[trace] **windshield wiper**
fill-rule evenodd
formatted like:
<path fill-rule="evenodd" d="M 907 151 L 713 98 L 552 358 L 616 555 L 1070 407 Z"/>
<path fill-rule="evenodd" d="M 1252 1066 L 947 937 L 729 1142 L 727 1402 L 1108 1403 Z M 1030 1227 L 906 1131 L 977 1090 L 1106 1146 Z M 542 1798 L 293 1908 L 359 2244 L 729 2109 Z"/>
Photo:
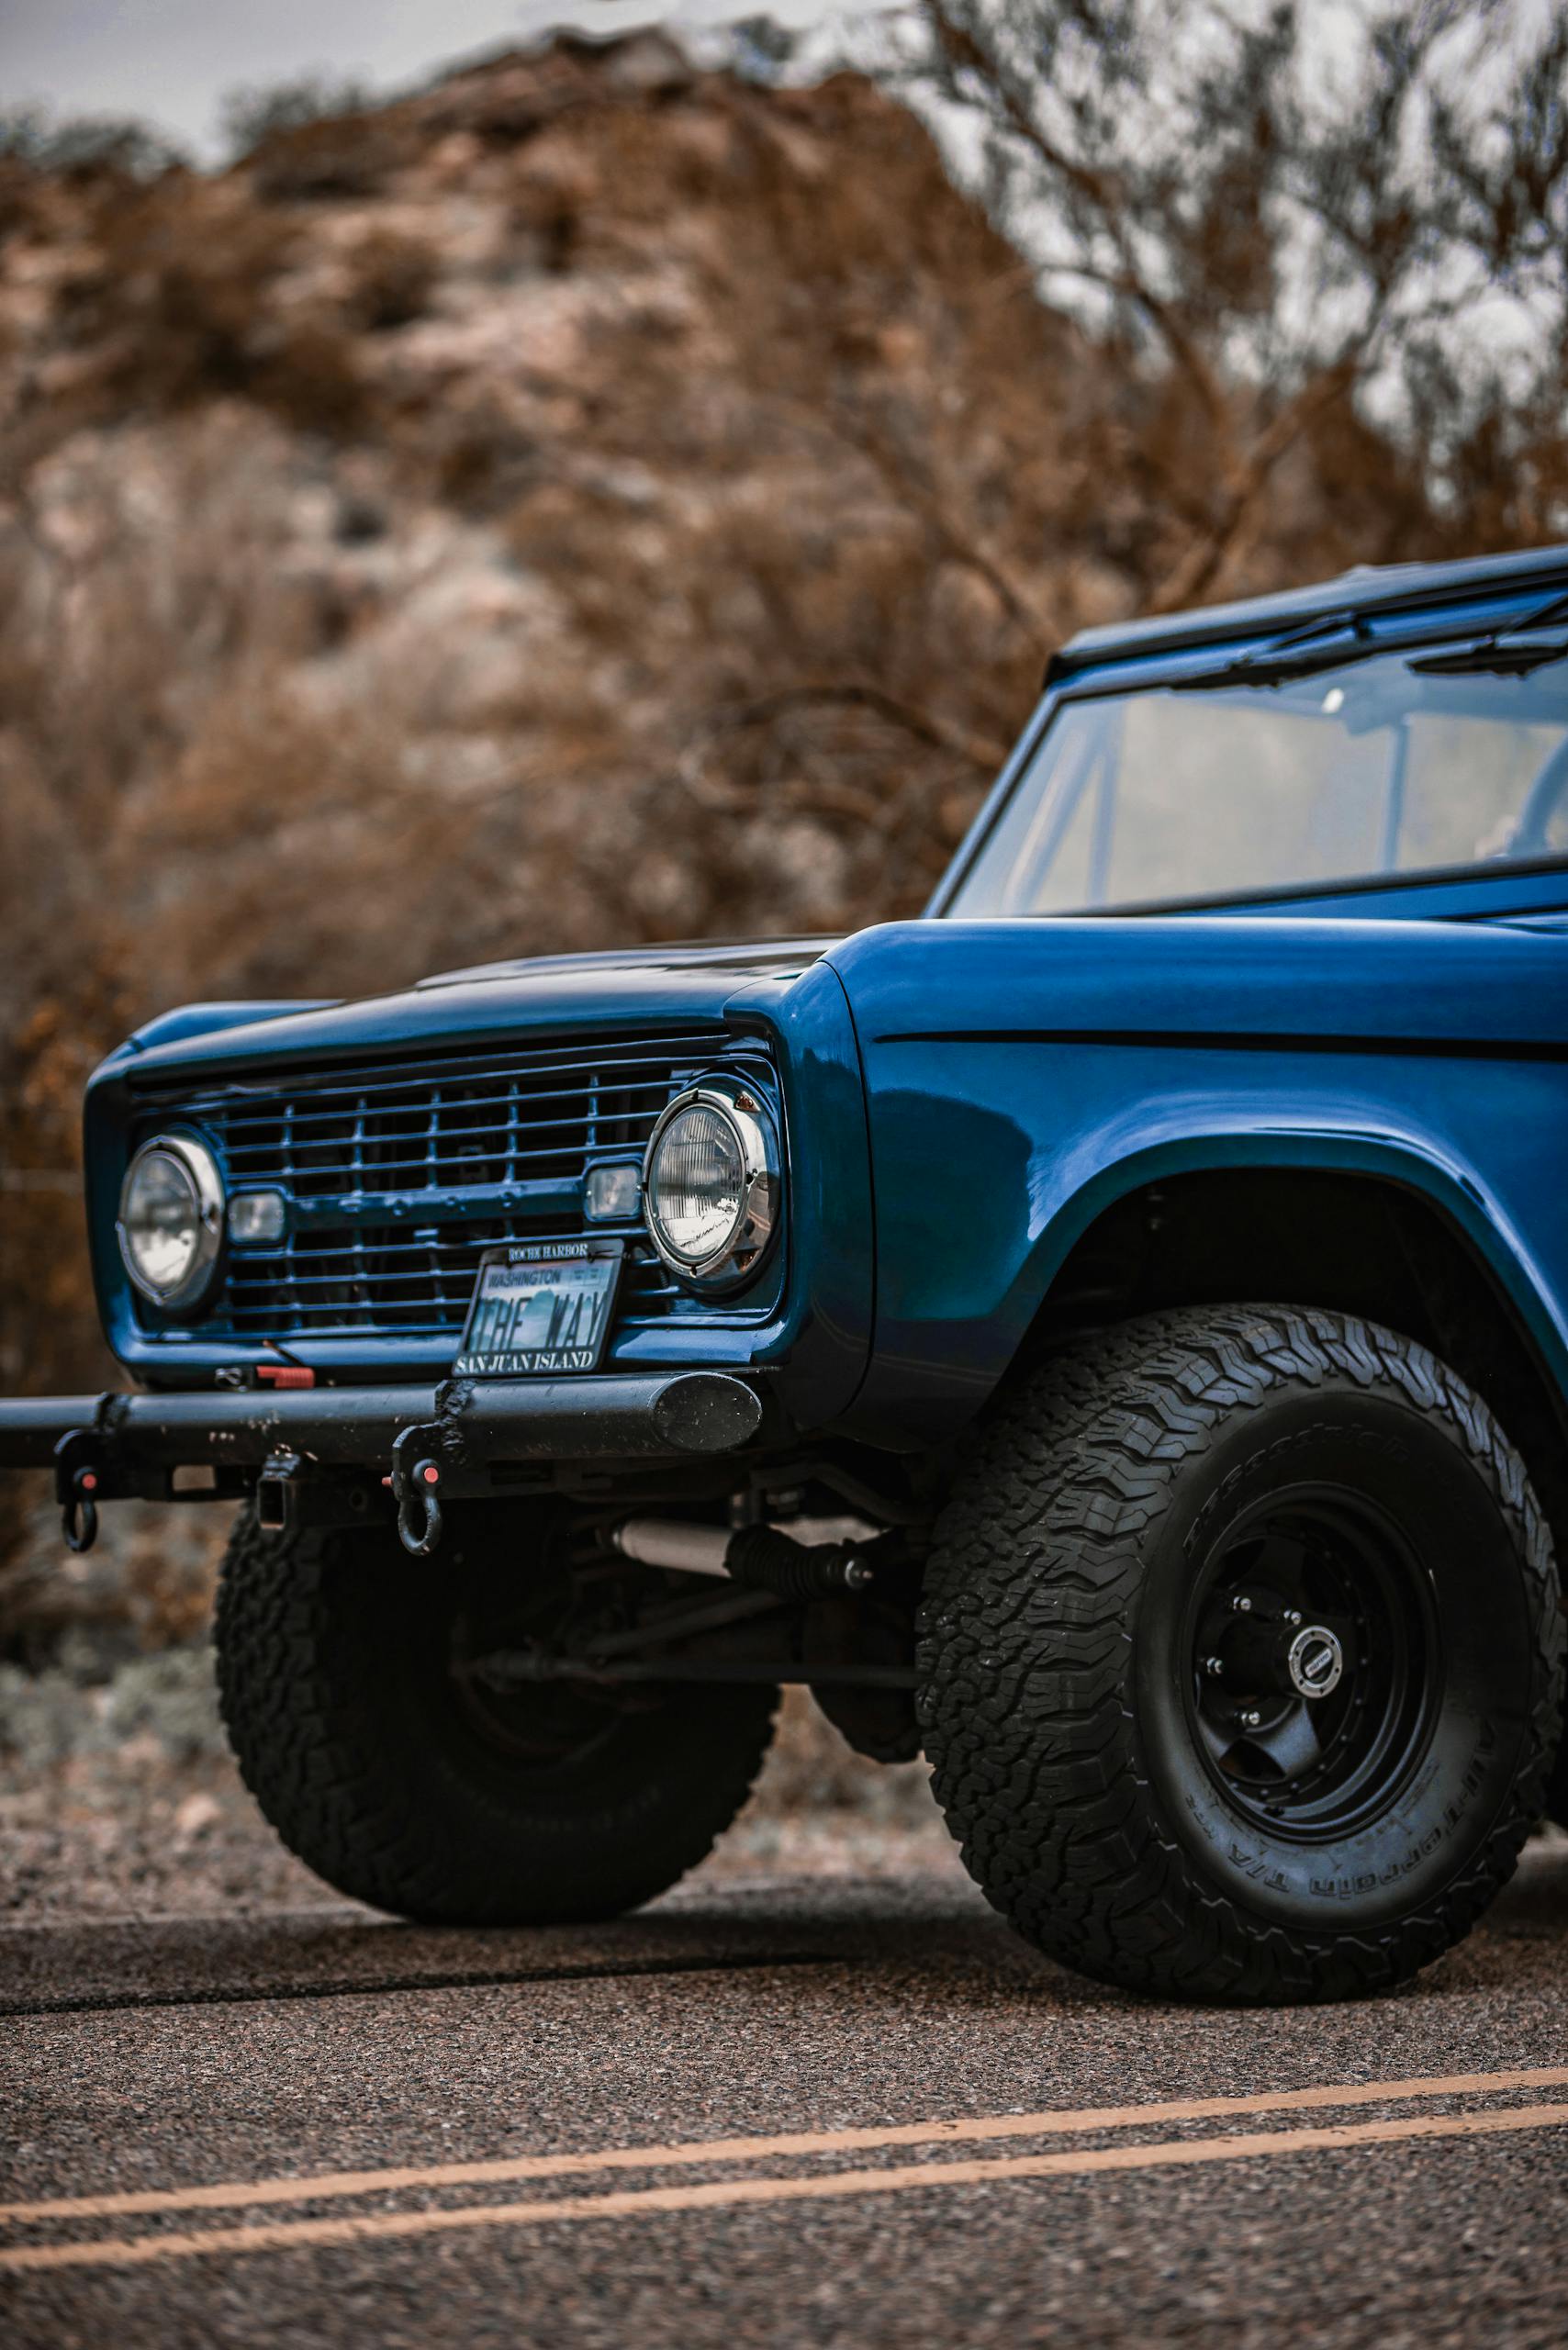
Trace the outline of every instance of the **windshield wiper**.
<path fill-rule="evenodd" d="M 1290 630 L 1267 643 L 1203 671 L 1171 681 L 1170 690 L 1207 690 L 1228 686 L 1268 686 L 1283 683 L 1372 657 L 1385 648 L 1366 635 L 1362 616 L 1353 609 L 1341 608 Z"/>
<path fill-rule="evenodd" d="M 1406 666 L 1413 671 L 1423 675 L 1459 676 L 1487 673 L 1503 675 L 1524 676 L 1568 657 L 1568 636 L 1551 639 L 1545 643 L 1526 641 L 1514 634 L 1497 634 L 1477 644 L 1453 652 L 1410 660 Z"/>
<path fill-rule="evenodd" d="M 1495 630 L 1464 647 L 1412 659 L 1406 665 L 1414 672 L 1425 675 L 1453 676 L 1487 673 L 1522 676 L 1568 657 L 1568 637 L 1559 635 L 1541 641 L 1528 633 L 1568 615 L 1568 594 L 1558 594 L 1508 630 Z"/>
<path fill-rule="evenodd" d="M 1365 612 L 1348 606 L 1323 614 L 1252 650 L 1171 682 L 1173 691 L 1279 685 L 1365 660 L 1395 649 L 1384 636 L 1374 638 L 1368 632 Z M 1518 676 L 1568 656 L 1568 635 L 1532 642 L 1527 633 L 1568 616 L 1568 593 L 1559 591 L 1507 631 L 1495 630 L 1465 648 L 1408 659 L 1407 668 L 1423 674 L 1455 675 L 1490 671 Z"/>

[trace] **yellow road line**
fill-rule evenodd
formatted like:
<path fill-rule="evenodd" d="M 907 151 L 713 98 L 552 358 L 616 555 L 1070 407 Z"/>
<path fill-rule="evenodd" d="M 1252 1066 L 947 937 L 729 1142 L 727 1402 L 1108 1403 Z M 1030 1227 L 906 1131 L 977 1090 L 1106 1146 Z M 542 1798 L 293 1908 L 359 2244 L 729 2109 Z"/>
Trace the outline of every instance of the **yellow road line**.
<path fill-rule="evenodd" d="M 1118 2146 L 783 2177 L 762 2177 L 393 2214 L 362 2214 L 121 2239 L 0 2250 L 0 2274 L 89 2266 L 130 2267 L 197 2256 L 357 2244 L 481 2228 L 623 2219 L 688 2211 L 821 2200 L 1020 2179 L 1144 2171 L 1379 2144 L 1518 2132 L 1568 2125 L 1568 2100 L 1521 2108 Z"/>
<path fill-rule="evenodd" d="M 650 2145 L 227 2182 L 167 2189 L 142 2189 L 0 2205 L 0 2224 L 265 2205 L 494 2182 L 588 2176 L 611 2171 L 785 2159 L 908 2145 L 966 2143 L 1386 2102 L 1568 2087 L 1568 2066 L 1522 2068 L 1106 2107 L 1082 2108 Z"/>

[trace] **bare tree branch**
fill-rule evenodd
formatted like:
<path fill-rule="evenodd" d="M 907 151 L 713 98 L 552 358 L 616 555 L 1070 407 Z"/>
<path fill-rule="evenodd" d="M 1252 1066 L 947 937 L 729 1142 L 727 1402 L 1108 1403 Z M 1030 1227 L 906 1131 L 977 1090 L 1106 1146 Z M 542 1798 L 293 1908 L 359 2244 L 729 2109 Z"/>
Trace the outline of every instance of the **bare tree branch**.
<path fill-rule="evenodd" d="M 1234 547 L 1245 533 L 1278 462 L 1319 416 L 1350 391 L 1355 380 L 1355 364 L 1347 358 L 1327 370 L 1291 399 L 1248 450 L 1226 481 L 1222 501 L 1210 529 L 1156 588 L 1144 608 L 1150 615 L 1177 610 L 1203 598 L 1212 587 Z"/>
<path fill-rule="evenodd" d="M 866 709 L 932 747 L 950 754 L 972 767 L 994 771 L 1006 756 L 1007 744 L 975 735 L 870 682 L 861 679 L 798 684 L 781 688 L 714 713 L 709 722 L 714 731 L 766 724 L 790 711 L 810 708 L 853 707 Z"/>

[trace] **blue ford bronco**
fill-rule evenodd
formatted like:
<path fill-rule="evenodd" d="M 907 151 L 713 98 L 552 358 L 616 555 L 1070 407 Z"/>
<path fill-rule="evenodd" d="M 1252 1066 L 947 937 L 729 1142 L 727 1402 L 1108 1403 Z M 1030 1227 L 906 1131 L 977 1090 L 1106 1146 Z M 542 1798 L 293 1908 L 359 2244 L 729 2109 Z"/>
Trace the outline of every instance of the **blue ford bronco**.
<path fill-rule="evenodd" d="M 245 1781 L 287 1844 L 344 1893 L 419 1919 L 478 1923 L 599 1918 L 649 1899 L 699 1860 L 742 1804 L 767 1746 L 780 1683 L 801 1681 L 856 1749 L 890 1762 L 924 1751 L 968 1867 L 1019 1932 L 1072 1967 L 1148 1993 L 1263 2002 L 1370 1992 L 1409 1976 L 1479 1918 L 1543 1813 L 1568 1818 L 1559 1745 L 1563 1630 L 1553 1550 L 1568 1528 L 1568 547 L 1500 559 L 1355 573 L 1307 592 L 1080 634 L 1050 665 L 1043 699 L 924 917 L 829 939 L 533 958 L 442 975 L 375 1002 L 198 1004 L 151 1022 L 95 1073 L 84 1104 L 88 1230 L 104 1328 L 136 1392 L 0 1404 L 0 1465 L 50 1466 L 73 1548 L 121 1495 L 237 1502 L 216 1625 L 222 1708 Z"/>

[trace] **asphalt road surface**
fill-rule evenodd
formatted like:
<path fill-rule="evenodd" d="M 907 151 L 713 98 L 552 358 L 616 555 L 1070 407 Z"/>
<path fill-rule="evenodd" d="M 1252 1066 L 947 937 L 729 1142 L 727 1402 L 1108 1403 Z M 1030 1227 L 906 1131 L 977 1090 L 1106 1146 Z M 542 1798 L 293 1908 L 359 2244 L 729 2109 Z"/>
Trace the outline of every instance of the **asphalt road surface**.
<path fill-rule="evenodd" d="M 962 1885 L 937 1874 L 862 1889 L 805 1879 L 691 1885 L 636 1919 L 602 1930 L 462 1936 L 391 1925 L 346 1908 L 253 1918 L 23 1927 L 0 1931 L 0 2338 L 11 2345 L 360 2344 L 653 2345 L 1213 2343 L 1562 2344 L 1568 2325 L 1568 1842 L 1537 1848 L 1487 1927 L 1406 1994 L 1364 2005 L 1256 2014 L 1149 2007 L 1076 1981 L 1025 1951 Z"/>

